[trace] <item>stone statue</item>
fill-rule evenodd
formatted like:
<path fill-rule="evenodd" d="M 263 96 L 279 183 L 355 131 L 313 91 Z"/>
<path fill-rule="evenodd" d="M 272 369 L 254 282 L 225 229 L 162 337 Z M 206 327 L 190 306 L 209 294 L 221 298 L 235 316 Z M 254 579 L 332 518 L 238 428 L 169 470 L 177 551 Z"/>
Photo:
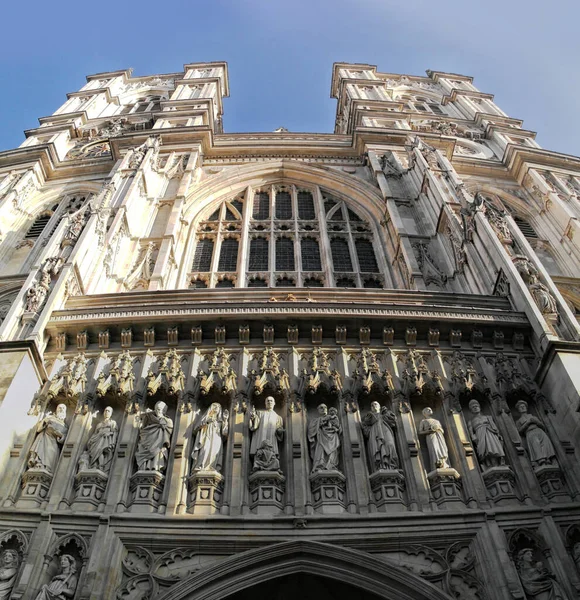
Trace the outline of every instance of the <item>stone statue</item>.
<path fill-rule="evenodd" d="M 104 419 L 96 427 L 95 431 L 88 441 L 87 447 L 89 454 L 89 468 L 98 469 L 106 473 L 110 470 L 118 435 L 118 427 L 116 422 L 112 419 L 113 409 L 109 406 L 104 409 Z"/>
<path fill-rule="evenodd" d="M 338 470 L 340 441 L 340 437 L 342 430 L 338 417 L 338 413 L 335 407 L 329 410 L 325 404 L 320 404 L 318 407 L 319 416 L 311 420 L 308 426 L 308 438 L 312 460 L 312 473 L 319 471 L 327 471 Z"/>
<path fill-rule="evenodd" d="M 77 584 L 76 565 L 75 559 L 71 555 L 63 554 L 60 559 L 61 573 L 52 578 L 51 582 L 47 585 L 43 585 L 35 600 L 68 600 L 74 597 Z"/>
<path fill-rule="evenodd" d="M 259 471 L 272 471 L 281 472 L 279 460 L 276 455 L 271 442 L 265 438 L 261 445 L 258 449 L 255 455 L 252 473 Z"/>
<path fill-rule="evenodd" d="M 381 408 L 378 402 L 375 401 L 370 404 L 371 411 L 367 413 L 362 422 L 362 427 L 365 438 L 368 440 L 367 445 L 369 458 L 371 462 L 372 472 L 383 469 L 398 469 L 399 465 L 399 461 L 396 449 L 393 428 L 396 422 L 394 413 L 385 407 Z"/>
<path fill-rule="evenodd" d="M 418 433 L 421 435 L 425 435 L 432 469 L 446 469 L 450 468 L 448 461 L 448 449 L 444 437 L 444 431 L 439 421 L 432 418 L 433 412 L 429 406 L 422 410 L 422 413 L 425 418 L 420 422 Z"/>
<path fill-rule="evenodd" d="M 13 549 L 6 549 L 2 554 L 0 561 L 0 600 L 8 600 L 11 594 L 12 589 L 16 580 L 20 563 L 20 558 L 17 551 Z"/>
<path fill-rule="evenodd" d="M 221 472 L 223 464 L 223 440 L 227 438 L 229 425 L 229 410 L 223 410 L 219 403 L 213 402 L 203 416 L 196 429 L 196 436 L 192 454 L 193 463 L 192 466 L 192 471 L 214 471 Z"/>
<path fill-rule="evenodd" d="M 538 418 L 528 413 L 528 405 L 526 401 L 521 400 L 516 403 L 515 407 L 521 416 L 516 422 L 519 434 L 526 440 L 527 448 L 532 465 L 537 466 L 556 463 L 556 452 L 549 438 L 544 430 L 544 426 Z"/>
<path fill-rule="evenodd" d="M 37 424 L 36 430 L 38 434 L 31 448 L 28 461 L 28 468 L 44 469 L 53 474 L 58 461 L 60 450 L 59 445 L 62 445 L 68 432 L 68 428 L 65 422 L 66 414 L 66 405 L 60 403 L 56 409 L 56 414 L 48 413 L 46 417 Z"/>
<path fill-rule="evenodd" d="M 521 582 L 527 597 L 531 600 L 569 600 L 567 595 L 555 579 L 553 573 L 544 567 L 542 562 L 534 560 L 534 551 L 528 547 L 519 551 L 517 558 L 517 568 Z"/>
<path fill-rule="evenodd" d="M 537 276 L 533 275 L 530 279 L 529 290 L 534 300 L 542 313 L 543 314 L 554 314 L 558 312 L 556 300 L 545 285 L 538 280 Z"/>
<path fill-rule="evenodd" d="M 276 456 L 279 456 L 278 442 L 283 439 L 284 430 L 282 418 L 274 411 L 275 401 L 272 396 L 268 396 L 265 400 L 266 410 L 261 410 L 257 411 L 253 406 L 250 413 L 249 428 L 253 433 L 250 450 L 250 455 L 253 457 L 261 446 L 263 441 L 267 439 L 271 444 Z"/>
<path fill-rule="evenodd" d="M 173 421 L 166 416 L 167 406 L 164 402 L 159 401 L 155 404 L 154 411 L 147 409 L 141 416 L 141 428 L 138 446 L 135 456 L 139 471 L 152 471 L 163 472 L 166 466 L 171 436 L 173 429 Z"/>
<path fill-rule="evenodd" d="M 496 425 L 491 416 L 481 415 L 481 407 L 478 401 L 474 399 L 469 402 L 469 408 L 473 416 L 469 422 L 468 427 L 471 437 L 475 445 L 477 456 L 485 468 L 505 465 L 505 453 L 502 442 L 502 438 Z"/>
<path fill-rule="evenodd" d="M 37 312 L 44 303 L 50 289 L 51 277 L 49 273 L 43 271 L 40 274 L 40 279 L 34 283 L 32 287 L 28 289 L 27 293 L 25 310 L 28 312 Z"/>

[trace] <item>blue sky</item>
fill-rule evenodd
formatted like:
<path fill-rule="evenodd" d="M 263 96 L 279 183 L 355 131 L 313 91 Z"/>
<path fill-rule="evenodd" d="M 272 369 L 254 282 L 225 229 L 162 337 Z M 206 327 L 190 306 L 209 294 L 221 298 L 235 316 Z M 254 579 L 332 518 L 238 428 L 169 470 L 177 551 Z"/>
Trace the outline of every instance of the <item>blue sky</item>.
<path fill-rule="evenodd" d="M 232 0 L 153 2 L 101 1 L 97 3 L 62 1 L 19 1 L 3 8 L 3 31 L 0 40 L 1 121 L 0 150 L 16 147 L 24 140 L 22 130 L 36 126 L 38 117 L 48 115 L 64 102 L 66 93 L 82 87 L 86 74 L 132 67 L 135 75 L 179 71 L 186 62 L 225 60 L 229 63 L 231 97 L 225 101 L 224 131 L 270 131 L 282 125 L 293 131 L 331 132 L 334 124 L 335 100 L 329 98 L 332 63 L 338 61 L 373 63 L 383 72 L 423 74 L 427 68 L 472 75 L 479 89 L 495 94 L 498 105 L 512 117 L 523 118 L 525 127 L 538 132 L 538 142 L 547 149 L 580 155 L 580 122 L 576 113 L 580 96 L 580 36 L 577 31 L 580 15 L 580 0 L 439 0 Z"/>

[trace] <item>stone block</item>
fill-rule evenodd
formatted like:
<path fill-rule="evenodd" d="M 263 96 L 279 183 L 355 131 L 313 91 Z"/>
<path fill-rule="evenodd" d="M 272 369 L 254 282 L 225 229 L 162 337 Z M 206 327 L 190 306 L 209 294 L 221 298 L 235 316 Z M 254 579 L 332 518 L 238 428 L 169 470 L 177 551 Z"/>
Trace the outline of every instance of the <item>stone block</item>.
<path fill-rule="evenodd" d="M 384 512 L 388 512 L 394 510 L 406 510 L 404 497 L 405 483 L 405 479 L 402 471 L 391 469 L 382 469 L 370 474 L 370 478 L 371 489 L 374 501 L 379 511 Z"/>
<path fill-rule="evenodd" d="M 490 468 L 483 472 L 482 476 L 488 493 L 492 501 L 496 504 L 500 504 L 504 501 L 510 501 L 516 499 L 515 488 L 515 479 L 513 471 L 509 466 L 504 465 L 502 466 L 495 466 Z"/>
<path fill-rule="evenodd" d="M 130 478 L 130 486 L 131 512 L 157 512 L 162 494 L 165 477 L 161 473 L 154 471 L 138 471 Z"/>
<path fill-rule="evenodd" d="M 428 473 L 428 481 L 429 479 L 432 494 L 435 501 L 438 505 L 449 504 L 450 508 L 455 507 L 464 506 L 461 493 L 460 475 L 454 468 L 440 468 Z"/>
<path fill-rule="evenodd" d="M 539 483 L 543 495 L 551 501 L 564 502 L 569 502 L 570 498 L 566 486 L 563 474 L 558 465 L 542 465 L 535 468 L 534 472 Z"/>
<path fill-rule="evenodd" d="M 86 469 L 79 472 L 75 478 L 75 497 L 73 507 L 82 510 L 96 510 L 103 500 L 105 494 L 108 478 L 107 474 L 98 469 Z"/>
<path fill-rule="evenodd" d="M 36 508 L 48 499 L 49 490 L 54 476 L 48 470 L 41 468 L 30 468 L 22 475 L 22 489 L 20 497 L 16 505 L 21 508 Z"/>
<path fill-rule="evenodd" d="M 345 502 L 346 488 L 346 478 L 340 471 L 318 471 L 310 475 L 310 481 L 313 500 L 313 506 L 316 511 L 325 514 L 335 514 L 345 512 L 346 506 Z"/>
<path fill-rule="evenodd" d="M 224 477 L 216 471 L 196 471 L 188 478 L 188 512 L 195 514 L 215 514 L 219 512 L 223 494 L 224 482 Z"/>
<path fill-rule="evenodd" d="M 277 471 L 256 471 L 250 475 L 249 479 L 250 501 L 250 509 L 257 514 L 279 514 L 283 509 L 283 503 L 285 487 L 285 478 L 283 474 Z"/>

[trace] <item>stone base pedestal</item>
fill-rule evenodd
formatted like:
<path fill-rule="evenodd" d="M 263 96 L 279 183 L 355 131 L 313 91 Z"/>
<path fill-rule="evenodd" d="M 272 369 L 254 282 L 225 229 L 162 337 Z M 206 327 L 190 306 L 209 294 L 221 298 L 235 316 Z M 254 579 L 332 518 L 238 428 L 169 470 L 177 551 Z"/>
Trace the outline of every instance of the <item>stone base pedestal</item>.
<path fill-rule="evenodd" d="M 313 506 L 316 511 L 325 514 L 335 514 L 344 512 L 346 508 L 345 500 L 346 486 L 346 478 L 340 471 L 318 471 L 310 475 L 310 481 L 313 498 Z"/>
<path fill-rule="evenodd" d="M 544 496 L 552 501 L 568 502 L 571 500 L 566 487 L 564 477 L 558 465 L 543 465 L 534 468 L 534 472 L 540 484 L 541 490 Z"/>
<path fill-rule="evenodd" d="M 391 469 L 382 469 L 375 472 L 370 475 L 370 482 L 373 498 L 379 511 L 386 512 L 393 510 L 405 510 L 406 507 L 404 499 L 405 479 L 402 471 Z"/>
<path fill-rule="evenodd" d="M 219 513 L 219 509 L 222 499 L 224 483 L 224 477 L 216 471 L 196 471 L 188 478 L 188 512 L 194 514 L 214 514 Z"/>
<path fill-rule="evenodd" d="M 255 514 L 279 514 L 283 509 L 283 502 L 285 486 L 285 477 L 281 472 L 275 471 L 258 471 L 253 473 L 249 476 L 250 508 Z"/>
<path fill-rule="evenodd" d="M 108 478 L 106 473 L 98 469 L 87 469 L 78 472 L 75 478 L 75 498 L 73 504 L 80 510 L 96 510 L 101 503 L 104 503 L 104 499 Z"/>
<path fill-rule="evenodd" d="M 496 466 L 490 468 L 483 472 L 482 476 L 488 492 L 493 502 L 498 504 L 502 502 L 516 499 L 515 488 L 515 479 L 514 474 L 509 466 Z"/>
<path fill-rule="evenodd" d="M 48 495 L 53 478 L 52 473 L 42 468 L 30 468 L 22 475 L 22 491 L 16 506 L 23 508 L 36 508 L 48 499 Z"/>
<path fill-rule="evenodd" d="M 163 474 L 155 471 L 138 471 L 130 478 L 130 497 L 131 503 L 130 512 L 155 512 L 158 508 L 162 493 L 165 478 Z"/>
<path fill-rule="evenodd" d="M 438 468 L 428 474 L 432 495 L 438 505 L 447 504 L 464 507 L 464 505 L 461 494 L 460 474 L 454 468 Z"/>

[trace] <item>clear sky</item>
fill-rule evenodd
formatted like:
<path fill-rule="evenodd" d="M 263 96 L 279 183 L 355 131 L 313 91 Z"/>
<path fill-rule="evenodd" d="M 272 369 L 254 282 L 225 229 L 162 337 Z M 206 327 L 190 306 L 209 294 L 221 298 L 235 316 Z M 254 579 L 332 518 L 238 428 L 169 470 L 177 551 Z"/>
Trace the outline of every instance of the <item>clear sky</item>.
<path fill-rule="evenodd" d="M 580 154 L 580 121 L 576 115 L 580 97 L 580 0 L 287 0 L 195 0 L 166 2 L 107 0 L 97 2 L 20 0 L 3 6 L 0 42 L 1 122 L 0 150 L 16 147 L 24 140 L 22 130 L 37 126 L 37 118 L 48 115 L 64 102 L 66 93 L 80 89 L 87 74 L 133 67 L 135 75 L 181 71 L 183 63 L 224 60 L 229 63 L 231 97 L 225 101 L 224 128 L 226 132 L 271 131 L 282 125 L 293 131 L 332 132 L 336 101 L 329 98 L 331 70 L 334 61 L 374 63 L 381 72 L 424 74 L 426 68 L 472 75 L 479 90 L 495 94 L 496 103 L 510 116 L 524 119 L 524 127 L 538 132 L 538 141 L 545 148 L 571 154 Z"/>

